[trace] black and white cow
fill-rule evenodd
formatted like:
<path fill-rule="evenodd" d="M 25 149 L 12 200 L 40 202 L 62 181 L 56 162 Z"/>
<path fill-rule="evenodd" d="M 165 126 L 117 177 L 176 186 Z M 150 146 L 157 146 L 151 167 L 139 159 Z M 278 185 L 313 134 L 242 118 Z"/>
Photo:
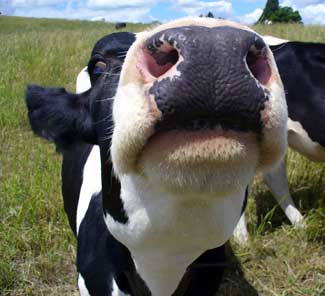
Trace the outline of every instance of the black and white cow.
<path fill-rule="evenodd" d="M 115 24 L 115 29 L 118 30 L 126 27 L 126 23 L 124 22 L 119 22 Z"/>
<path fill-rule="evenodd" d="M 157 296 L 176 295 L 215 295 L 224 269 L 224 245 L 231 235 L 245 206 L 246 190 L 257 170 L 268 170 L 281 161 L 286 150 L 286 132 L 287 112 L 282 84 L 271 52 L 261 37 L 246 27 L 224 20 L 188 18 L 166 24 L 149 31 L 137 34 L 135 42 L 133 35 L 109 35 L 104 49 L 96 45 L 88 69 L 92 81 L 90 89 L 79 94 L 69 93 L 62 88 L 48 88 L 29 86 L 26 92 L 30 123 L 36 134 L 53 141 L 63 153 L 62 179 L 64 196 L 72 205 L 67 206 L 70 223 L 78 235 L 77 266 L 79 274 L 79 288 L 82 295 L 153 295 Z M 126 56 L 120 75 L 125 49 L 133 42 Z"/>
<path fill-rule="evenodd" d="M 325 162 L 325 133 L 323 128 L 325 125 L 325 44 L 318 43 L 298 42 L 293 42 L 270 36 L 263 36 L 264 40 L 270 47 L 274 55 L 279 72 L 284 85 L 288 110 L 288 146 L 313 161 L 321 162 Z M 296 207 L 290 194 L 286 169 L 286 164 L 284 159 L 277 167 L 270 172 L 264 175 L 264 180 L 292 224 L 298 227 L 304 227 L 304 222 L 303 217 Z M 246 227 L 245 218 L 243 214 L 236 230 L 235 235 L 238 241 L 245 242 L 248 240 L 248 233 Z"/>

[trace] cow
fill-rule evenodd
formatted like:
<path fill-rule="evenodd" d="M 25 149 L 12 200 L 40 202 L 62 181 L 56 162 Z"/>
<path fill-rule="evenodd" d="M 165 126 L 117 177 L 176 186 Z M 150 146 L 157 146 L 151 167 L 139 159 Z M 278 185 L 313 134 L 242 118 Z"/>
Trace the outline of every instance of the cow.
<path fill-rule="evenodd" d="M 119 22 L 115 24 L 115 29 L 118 30 L 126 27 L 126 23 L 124 22 Z"/>
<path fill-rule="evenodd" d="M 303 155 L 312 161 L 321 162 L 325 162 L 325 134 L 322 128 L 325 124 L 325 44 L 317 43 L 291 41 L 278 38 L 271 36 L 263 36 L 264 40 L 270 47 L 274 55 L 278 69 L 284 85 L 288 110 L 288 143 L 289 147 Z M 303 216 L 297 208 L 290 194 L 285 160 L 283 159 L 277 167 L 263 176 L 264 181 L 283 210 L 291 223 L 296 227 L 301 228 L 305 226 Z M 244 213 L 234 234 L 238 242 L 245 243 L 248 241 L 248 235 Z"/>
<path fill-rule="evenodd" d="M 247 27 L 225 20 L 194 18 L 184 18 L 135 35 L 107 35 L 104 51 L 99 46 L 94 50 L 88 66 L 92 88 L 77 94 L 69 93 L 63 88 L 48 88 L 32 85 L 26 89 L 26 100 L 31 127 L 36 134 L 53 142 L 63 154 L 62 178 L 64 198 L 74 205 L 65 206 L 70 222 L 77 236 L 77 269 L 79 274 L 78 286 L 82 295 L 180 295 L 214 295 L 218 289 L 225 266 L 224 245 L 229 239 L 245 207 L 248 186 L 257 171 L 269 170 L 281 161 L 287 148 L 286 131 L 287 111 L 283 86 L 272 53 L 261 37 Z M 125 48 L 131 44 L 125 58 Z"/>

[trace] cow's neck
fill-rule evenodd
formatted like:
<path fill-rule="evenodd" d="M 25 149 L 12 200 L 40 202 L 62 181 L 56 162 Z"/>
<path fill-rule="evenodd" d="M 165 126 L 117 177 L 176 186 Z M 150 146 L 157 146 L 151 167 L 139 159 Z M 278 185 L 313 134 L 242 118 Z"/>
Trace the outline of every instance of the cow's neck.
<path fill-rule="evenodd" d="M 154 296 L 162 296 L 171 295 L 176 288 L 185 272 L 186 268 L 201 254 L 206 250 L 214 248 L 223 244 L 229 239 L 240 217 L 241 212 L 245 197 L 245 186 L 230 194 L 219 194 L 184 195 L 167 193 L 149 186 L 141 178 L 128 176 L 121 179 L 121 195 L 128 218 L 128 223 L 124 224 L 119 223 L 107 214 L 105 220 L 109 229 L 115 237 L 129 248 L 138 271 Z"/>

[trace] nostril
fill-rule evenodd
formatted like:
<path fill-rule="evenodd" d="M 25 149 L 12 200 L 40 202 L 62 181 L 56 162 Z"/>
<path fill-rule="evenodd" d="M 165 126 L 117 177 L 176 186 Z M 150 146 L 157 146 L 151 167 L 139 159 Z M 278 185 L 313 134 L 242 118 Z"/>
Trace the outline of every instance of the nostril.
<path fill-rule="evenodd" d="M 179 59 L 179 55 L 177 50 L 173 46 L 166 42 L 161 42 L 157 45 L 153 46 L 152 44 L 148 45 L 146 50 L 144 50 L 142 63 L 148 73 L 154 77 L 157 78 L 161 76 L 167 72 L 176 64 Z"/>
<path fill-rule="evenodd" d="M 246 58 L 246 62 L 249 69 L 252 74 L 256 80 L 258 80 L 262 85 L 266 85 L 270 79 L 272 74 L 270 65 L 269 64 L 267 54 L 267 50 L 265 45 L 262 47 L 258 46 L 254 45 L 252 45 L 247 54 Z"/>

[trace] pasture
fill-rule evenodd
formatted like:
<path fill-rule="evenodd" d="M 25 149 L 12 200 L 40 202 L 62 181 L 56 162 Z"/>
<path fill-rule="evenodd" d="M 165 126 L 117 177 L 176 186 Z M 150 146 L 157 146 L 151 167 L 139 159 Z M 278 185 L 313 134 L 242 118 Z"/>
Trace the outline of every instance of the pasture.
<path fill-rule="evenodd" d="M 70 229 L 64 212 L 60 189 L 60 155 L 56 153 L 54 146 L 33 136 L 28 124 L 24 99 L 24 90 L 27 83 L 36 83 L 49 86 L 63 86 L 74 92 L 76 75 L 86 64 L 94 42 L 101 37 L 116 30 L 113 24 L 100 22 L 71 21 L 21 18 L 0 16 L 0 212 L 0 295 L 76 295 L 75 239 Z M 240 247 L 233 241 L 229 247 L 229 253 L 232 257 L 220 295 L 243 296 L 257 295 L 288 296 L 325 295 L 325 165 L 310 162 L 303 157 L 290 151 L 287 159 L 289 166 L 289 177 L 291 192 L 299 208 L 306 216 L 307 229 L 293 229 L 267 189 L 257 178 L 248 205 L 248 224 L 251 242 L 247 247 Z M 288 25 L 254 26 L 259 33 L 271 35 L 286 39 L 306 41 L 325 42 L 325 28 L 316 26 Z M 126 30 L 137 32 L 143 30 L 146 26 L 142 24 L 128 24 Z"/>

